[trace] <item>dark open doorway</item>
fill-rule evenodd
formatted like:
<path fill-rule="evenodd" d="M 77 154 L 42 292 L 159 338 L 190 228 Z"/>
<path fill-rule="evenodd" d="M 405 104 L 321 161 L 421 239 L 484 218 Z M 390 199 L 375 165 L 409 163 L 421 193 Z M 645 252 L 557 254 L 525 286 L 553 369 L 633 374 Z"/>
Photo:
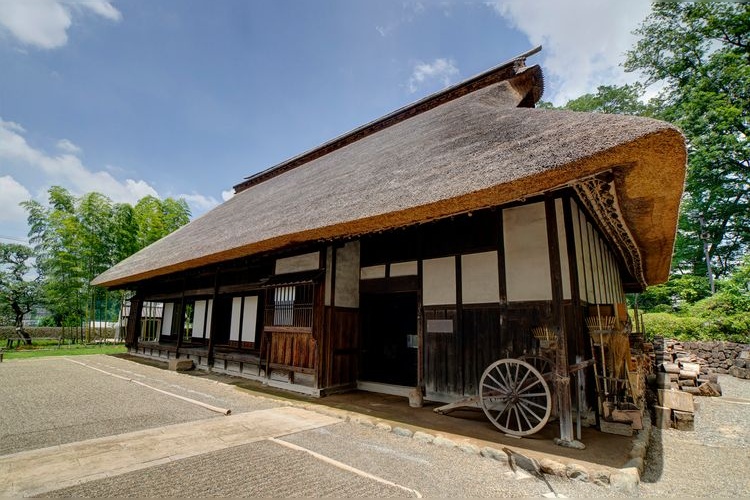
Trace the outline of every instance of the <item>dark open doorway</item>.
<path fill-rule="evenodd" d="M 366 381 L 405 386 L 417 386 L 417 361 L 418 357 L 417 324 L 418 300 L 416 291 L 384 294 L 362 294 L 360 308 L 362 323 L 362 343 L 360 371 L 359 378 Z"/>

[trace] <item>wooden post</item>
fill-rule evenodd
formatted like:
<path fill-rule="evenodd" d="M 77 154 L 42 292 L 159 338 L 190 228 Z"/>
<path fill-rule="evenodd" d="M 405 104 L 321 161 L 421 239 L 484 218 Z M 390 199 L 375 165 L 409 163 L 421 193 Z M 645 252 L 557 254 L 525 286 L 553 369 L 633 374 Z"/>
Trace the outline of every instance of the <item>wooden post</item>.
<path fill-rule="evenodd" d="M 137 347 L 138 339 L 140 335 L 140 319 L 142 310 L 143 302 L 141 298 L 135 296 L 130 299 L 130 308 L 126 330 L 125 344 L 127 348 Z"/>
<path fill-rule="evenodd" d="M 558 405 L 560 428 L 560 439 L 563 444 L 574 442 L 572 419 L 572 406 L 570 390 L 570 380 L 567 347 L 567 336 L 564 313 L 562 305 L 563 295 L 558 232 L 555 200 L 549 193 L 545 197 L 545 206 L 551 275 L 552 279 L 552 306 L 553 318 L 558 322 L 557 333 L 557 344 L 555 364 L 555 389 Z"/>
<path fill-rule="evenodd" d="M 214 338 L 216 334 L 218 320 L 217 307 L 221 266 L 217 264 L 216 268 L 211 306 L 211 324 L 203 327 L 206 328 L 210 331 L 207 350 L 207 363 L 209 367 L 213 367 L 214 355 Z M 205 329 L 204 331 L 204 337 L 205 335 Z"/>

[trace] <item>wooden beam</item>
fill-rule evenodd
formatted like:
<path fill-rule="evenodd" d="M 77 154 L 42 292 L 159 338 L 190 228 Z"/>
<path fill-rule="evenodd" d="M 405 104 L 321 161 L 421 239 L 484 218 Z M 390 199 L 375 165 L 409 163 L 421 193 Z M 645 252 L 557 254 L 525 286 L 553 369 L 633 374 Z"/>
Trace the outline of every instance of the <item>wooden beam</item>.
<path fill-rule="evenodd" d="M 562 305 L 563 296 L 562 273 L 560 262 L 560 244 L 558 236 L 556 207 L 554 197 L 550 193 L 545 198 L 545 207 L 552 287 L 552 316 L 557 323 L 557 343 L 555 368 L 556 372 L 555 383 L 555 390 L 558 402 L 558 407 L 560 427 L 560 441 L 569 443 L 574 441 L 572 418 L 572 405 L 570 391 L 570 378 L 568 368 L 567 337 L 564 312 Z"/>

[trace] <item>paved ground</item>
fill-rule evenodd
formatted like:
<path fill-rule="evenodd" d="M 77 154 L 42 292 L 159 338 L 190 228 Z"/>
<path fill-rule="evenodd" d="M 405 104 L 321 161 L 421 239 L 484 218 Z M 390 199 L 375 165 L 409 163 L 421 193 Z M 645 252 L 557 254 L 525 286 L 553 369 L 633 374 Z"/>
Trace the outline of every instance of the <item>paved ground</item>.
<path fill-rule="evenodd" d="M 394 434 L 385 428 L 340 419 L 340 410 L 310 411 L 275 399 L 254 395 L 206 377 L 181 374 L 109 356 L 80 356 L 1 363 L 0 370 L 0 495 L 84 497 L 145 496 L 315 496 L 539 497 L 544 496 L 592 497 L 617 496 L 610 488 L 554 477 L 536 477 L 502 462 L 440 444 L 432 444 Z M 748 463 L 750 397 L 743 399 L 702 399 L 696 429 L 714 429 L 690 433 L 670 431 L 659 432 L 640 494 L 650 496 L 731 496 L 750 492 Z M 726 395 L 739 398 L 750 396 L 750 382 L 721 379 Z M 229 417 L 219 412 L 231 409 Z"/>
<path fill-rule="evenodd" d="M 0 363 L 0 396 L 3 402 L 0 424 L 0 496 L 12 495 L 73 496 L 317 496 L 472 496 L 495 497 L 551 495 L 553 491 L 571 496 L 599 496 L 610 491 L 589 483 L 576 483 L 554 478 L 548 482 L 502 462 L 459 450 L 397 435 L 382 428 L 375 428 L 257 396 L 207 378 L 175 373 L 107 356 L 83 356 Z M 232 411 L 228 417 L 176 396 Z"/>

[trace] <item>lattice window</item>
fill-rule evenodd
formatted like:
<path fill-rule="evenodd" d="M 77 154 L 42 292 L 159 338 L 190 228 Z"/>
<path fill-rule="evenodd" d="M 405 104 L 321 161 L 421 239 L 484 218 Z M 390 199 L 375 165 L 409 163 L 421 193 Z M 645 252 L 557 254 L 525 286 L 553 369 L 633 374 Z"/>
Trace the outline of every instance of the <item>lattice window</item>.
<path fill-rule="evenodd" d="M 281 286 L 269 289 L 266 306 L 264 325 L 269 326 L 282 326 L 311 328 L 313 317 L 313 283 Z"/>

